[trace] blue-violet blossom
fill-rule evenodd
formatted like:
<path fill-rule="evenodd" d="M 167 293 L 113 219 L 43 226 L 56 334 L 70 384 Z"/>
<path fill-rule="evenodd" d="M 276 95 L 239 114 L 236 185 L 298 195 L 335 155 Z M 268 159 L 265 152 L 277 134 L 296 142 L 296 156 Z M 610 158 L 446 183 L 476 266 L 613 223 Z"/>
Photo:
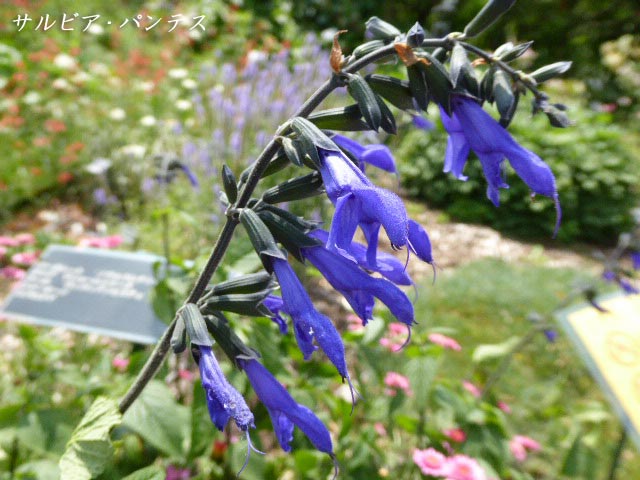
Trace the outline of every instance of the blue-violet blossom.
<path fill-rule="evenodd" d="M 479 158 L 488 184 L 487 196 L 497 207 L 499 203 L 499 188 L 509 188 L 504 179 L 503 162 L 506 157 L 520 178 L 525 182 L 532 192 L 552 198 L 555 202 L 557 215 L 556 233 L 560 222 L 561 213 L 555 179 L 550 167 L 534 153 L 519 145 L 506 129 L 496 121 L 473 99 L 462 95 L 451 95 L 451 102 L 453 113 L 451 117 L 441 108 L 441 116 L 443 124 L 449 135 L 444 164 L 444 172 L 450 172 L 459 179 L 466 180 L 463 172 L 470 150 L 474 151 Z"/>
<path fill-rule="evenodd" d="M 288 313 L 285 308 L 282 298 L 274 295 L 269 294 L 263 299 L 262 304 L 263 305 L 272 312 L 271 320 L 278 325 L 279 329 L 282 334 L 288 334 L 288 326 L 286 321 L 284 317 L 282 317 L 281 312 Z"/>
<path fill-rule="evenodd" d="M 200 353 L 198 363 L 203 387 L 206 393 L 207 405 L 212 423 L 221 431 L 223 431 L 229 419 L 233 418 L 239 429 L 248 433 L 249 427 L 254 428 L 254 418 L 243 397 L 227 380 L 221 370 L 211 348 L 202 345 L 198 346 Z"/>
<path fill-rule="evenodd" d="M 359 162 L 359 168 L 364 172 L 366 163 L 370 164 L 391 173 L 397 173 L 397 170 L 394 158 L 389 148 L 383 144 L 371 144 L 365 146 L 354 140 L 339 134 L 334 134 L 331 139 L 341 148 L 351 153 Z"/>

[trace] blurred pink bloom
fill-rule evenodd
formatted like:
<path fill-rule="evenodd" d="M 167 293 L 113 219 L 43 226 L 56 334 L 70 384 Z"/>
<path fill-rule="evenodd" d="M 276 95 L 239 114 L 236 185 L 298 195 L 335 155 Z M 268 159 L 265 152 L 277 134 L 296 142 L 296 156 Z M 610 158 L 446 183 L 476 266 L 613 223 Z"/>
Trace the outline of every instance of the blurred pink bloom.
<path fill-rule="evenodd" d="M 79 240 L 78 245 L 82 247 L 106 248 L 108 249 L 117 247 L 122 244 L 124 238 L 120 235 L 112 235 L 105 237 L 86 237 Z"/>
<path fill-rule="evenodd" d="M 407 329 L 406 325 L 398 322 L 393 322 L 388 325 L 388 329 L 391 334 L 396 335 L 402 335 L 406 334 L 407 330 Z"/>
<path fill-rule="evenodd" d="M 465 432 L 461 429 L 460 428 L 456 428 L 454 429 L 449 429 L 444 431 L 443 433 L 452 441 L 457 443 L 461 443 L 465 441 L 466 440 L 466 436 Z"/>
<path fill-rule="evenodd" d="M 351 313 L 347 315 L 348 329 L 350 331 L 360 331 L 364 329 L 364 325 L 362 324 L 362 320 L 356 315 Z"/>
<path fill-rule="evenodd" d="M 529 437 L 520 435 L 516 435 L 510 440 L 509 445 L 510 450 L 515 459 L 520 462 L 524 461 L 527 457 L 528 452 L 533 452 L 541 450 L 541 445 L 535 440 Z"/>
<path fill-rule="evenodd" d="M 408 378 L 396 372 L 388 372 L 384 380 L 385 385 L 386 385 L 392 389 L 401 390 L 408 396 L 413 395 L 410 387 L 410 383 Z M 395 390 L 390 390 L 392 392 L 386 391 L 390 396 L 395 396 Z"/>
<path fill-rule="evenodd" d="M 34 235 L 30 233 L 22 233 L 17 235 L 13 238 L 18 242 L 19 245 L 34 245 L 36 240 Z"/>
<path fill-rule="evenodd" d="M 113 368 L 114 368 L 120 372 L 122 372 L 126 371 L 130 363 L 130 358 L 116 357 L 112 359 L 112 364 Z"/>
<path fill-rule="evenodd" d="M 178 374 L 178 375 L 181 379 L 189 381 L 193 380 L 195 374 L 191 371 L 186 369 L 179 369 Z"/>
<path fill-rule="evenodd" d="M 387 436 L 387 431 L 385 425 L 380 422 L 375 422 L 374 425 L 374 429 L 379 436 Z"/>
<path fill-rule="evenodd" d="M 402 349 L 402 348 L 406 343 L 408 330 L 406 325 L 398 322 L 393 322 L 388 325 L 388 336 L 381 338 L 379 342 L 381 346 L 386 348 L 392 352 L 396 352 Z"/>
<path fill-rule="evenodd" d="M 481 397 L 481 392 L 479 388 L 474 384 L 468 381 L 463 381 L 462 384 L 465 390 L 466 390 L 473 396 L 477 398 Z"/>
<path fill-rule="evenodd" d="M 448 480 L 487 480 L 485 472 L 475 459 L 467 456 L 459 454 L 448 459 L 447 466 L 447 471 L 446 475 Z"/>
<path fill-rule="evenodd" d="M 394 352 L 400 351 L 404 342 L 399 343 L 395 342 L 388 338 L 384 337 L 379 340 L 380 345 L 388 349 L 389 351 Z"/>
<path fill-rule="evenodd" d="M 437 476 L 444 476 L 448 474 L 448 465 L 447 458 L 443 454 L 432 448 L 429 448 L 424 450 L 415 449 L 413 453 L 413 461 L 420 469 L 424 475 Z"/>
<path fill-rule="evenodd" d="M 4 258 L 5 257 L 7 252 L 7 248 L 3 246 L 0 246 L 0 260 Z"/>
<path fill-rule="evenodd" d="M 0 236 L 0 246 L 11 247 L 15 247 L 19 245 L 19 243 L 15 238 L 8 236 Z"/>
<path fill-rule="evenodd" d="M 166 475 L 165 480 L 189 480 L 191 477 L 191 473 L 190 469 L 183 469 L 173 466 L 174 465 L 169 465 L 166 470 Z"/>
<path fill-rule="evenodd" d="M 460 351 L 461 347 L 459 343 L 454 339 L 445 335 L 437 333 L 433 333 L 428 336 L 429 340 L 433 343 L 441 346 L 447 349 L 456 351 Z"/>
<path fill-rule="evenodd" d="M 20 252 L 12 255 L 11 260 L 14 264 L 22 266 L 30 266 L 34 264 L 38 260 L 39 256 L 39 252 Z"/>
<path fill-rule="evenodd" d="M 500 401 L 497 403 L 497 407 L 504 412 L 504 413 L 509 414 L 511 413 L 511 409 L 510 407 L 507 403 Z"/>
<path fill-rule="evenodd" d="M 21 280 L 26 276 L 26 272 L 23 269 L 11 266 L 8 266 L 0 269 L 0 276 L 1 276 L 7 279 L 16 281 Z"/>

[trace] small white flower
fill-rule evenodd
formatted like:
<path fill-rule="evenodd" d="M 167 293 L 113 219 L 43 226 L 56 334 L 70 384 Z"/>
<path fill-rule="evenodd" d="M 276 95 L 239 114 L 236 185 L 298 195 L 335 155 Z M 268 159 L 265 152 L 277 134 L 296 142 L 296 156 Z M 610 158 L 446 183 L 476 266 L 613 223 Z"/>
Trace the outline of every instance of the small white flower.
<path fill-rule="evenodd" d="M 170 78 L 177 79 L 183 79 L 187 77 L 189 72 L 185 69 L 181 68 L 173 68 L 175 69 L 171 69 L 168 71 L 168 75 Z"/>
<path fill-rule="evenodd" d="M 175 105 L 177 109 L 181 111 L 185 111 L 190 109 L 192 105 L 190 101 L 185 99 L 180 99 L 176 101 Z"/>
<path fill-rule="evenodd" d="M 140 123 L 142 126 L 149 127 L 155 126 L 157 122 L 155 117 L 151 115 L 146 115 L 140 119 Z"/>
<path fill-rule="evenodd" d="M 250 64 L 256 63 L 260 63 L 265 61 L 268 59 L 268 55 L 266 52 L 258 50 L 252 50 L 248 52 L 247 57 L 247 62 Z"/>
<path fill-rule="evenodd" d="M 112 164 L 110 160 L 106 158 L 99 157 L 95 159 L 84 168 L 89 172 L 95 175 L 99 175 L 105 173 Z"/>
<path fill-rule="evenodd" d="M 153 90 L 155 86 L 154 82 L 150 81 L 136 81 L 134 84 L 134 89 L 140 91 L 145 92 L 149 92 Z"/>
<path fill-rule="evenodd" d="M 67 70 L 74 68 L 77 66 L 76 60 L 70 55 L 64 53 L 60 53 L 53 59 L 53 64 L 59 68 Z"/>
<path fill-rule="evenodd" d="M 98 36 L 103 34 L 104 32 L 104 28 L 98 24 L 96 23 L 92 23 L 87 30 L 88 33 Z"/>
<path fill-rule="evenodd" d="M 183 88 L 190 90 L 197 88 L 197 84 L 198 85 L 196 81 L 190 78 L 187 78 L 183 80 L 181 84 L 182 84 Z"/>
<path fill-rule="evenodd" d="M 39 102 L 41 98 L 40 94 L 34 91 L 29 91 L 24 95 L 22 99 L 24 103 L 29 105 L 34 104 Z"/>
<path fill-rule="evenodd" d="M 123 120 L 126 116 L 126 112 L 121 108 L 114 108 L 109 112 L 109 116 L 112 120 L 116 121 L 120 121 Z"/>
<path fill-rule="evenodd" d="M 69 82 L 66 79 L 62 78 L 58 78 L 53 81 L 51 85 L 53 89 L 64 91 L 69 90 L 71 86 Z"/>
<path fill-rule="evenodd" d="M 124 155 L 129 156 L 137 158 L 142 158 L 146 151 L 146 147 L 142 145 L 134 144 L 130 144 L 122 147 L 119 151 Z"/>
<path fill-rule="evenodd" d="M 90 64 L 90 71 L 95 75 L 104 76 L 109 74 L 109 68 L 106 64 L 98 62 L 97 62 Z"/>
<path fill-rule="evenodd" d="M 91 77 L 87 72 L 83 71 L 79 71 L 78 73 L 74 75 L 71 79 L 74 83 L 78 84 L 82 84 L 91 79 Z"/>

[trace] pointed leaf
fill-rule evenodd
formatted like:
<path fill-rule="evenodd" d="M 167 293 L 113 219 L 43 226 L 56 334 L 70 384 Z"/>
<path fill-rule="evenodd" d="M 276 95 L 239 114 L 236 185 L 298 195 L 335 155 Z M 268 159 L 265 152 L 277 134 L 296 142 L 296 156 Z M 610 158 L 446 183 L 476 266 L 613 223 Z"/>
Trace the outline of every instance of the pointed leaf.
<path fill-rule="evenodd" d="M 213 286 L 210 291 L 214 294 L 219 295 L 234 293 L 252 293 L 269 288 L 273 282 L 273 276 L 265 272 L 260 272 L 258 273 L 243 275 L 234 279 L 219 283 Z"/>
<path fill-rule="evenodd" d="M 179 315 L 183 320 L 191 343 L 196 345 L 210 347 L 214 344 L 209 335 L 203 316 L 196 304 L 189 303 L 179 310 Z"/>
<path fill-rule="evenodd" d="M 289 165 L 289 160 L 284 152 L 281 150 L 269 163 L 263 174 L 262 173 L 262 178 L 269 176 L 283 169 Z M 242 173 L 240 177 L 240 182 L 244 184 L 247 180 L 255 164 L 255 163 L 245 169 Z"/>
<path fill-rule="evenodd" d="M 247 209 L 243 209 L 240 215 L 240 220 L 248 234 L 255 251 L 259 255 L 266 271 L 272 274 L 272 267 L 270 257 L 278 258 L 286 260 L 286 256 L 279 250 L 273 237 L 266 225 L 253 210 Z"/>
<path fill-rule="evenodd" d="M 516 0 L 489 0 L 476 16 L 469 23 L 464 30 L 465 37 L 473 37 L 481 33 L 497 20 L 502 15 L 512 7 Z"/>
<path fill-rule="evenodd" d="M 382 40 L 376 39 L 378 40 L 372 40 L 360 45 L 354 49 L 352 53 L 353 57 L 357 59 L 365 56 L 370 53 L 379 49 L 384 46 L 385 46 L 385 42 Z"/>
<path fill-rule="evenodd" d="M 531 41 L 514 46 L 508 51 L 500 55 L 499 54 L 500 59 L 504 62 L 509 62 L 514 60 L 518 58 L 522 55 L 533 45 L 534 41 Z"/>
<path fill-rule="evenodd" d="M 378 131 L 381 125 L 382 115 L 379 105 L 374 92 L 364 78 L 356 74 L 346 74 L 348 92 L 357 103 L 364 119 L 368 126 L 373 130 Z"/>
<path fill-rule="evenodd" d="M 470 63 L 467 56 L 466 51 L 459 43 L 456 43 L 453 48 L 451 53 L 450 66 L 450 73 L 451 81 L 455 89 L 458 83 L 460 73 L 465 69 L 470 68 Z"/>
<path fill-rule="evenodd" d="M 287 181 L 269 189 L 263 193 L 262 198 L 264 202 L 271 204 L 298 200 L 315 196 L 325 192 L 321 175 L 317 171 L 313 173 L 291 179 Z"/>
<path fill-rule="evenodd" d="M 541 83 L 545 81 L 560 75 L 564 73 L 570 69 L 572 62 L 568 61 L 564 61 L 562 62 L 557 62 L 543 67 L 531 73 L 530 75 L 537 83 Z"/>
<path fill-rule="evenodd" d="M 382 20 L 375 15 L 367 20 L 366 24 L 365 37 L 371 39 L 392 40 L 402 33 L 396 28 L 396 27 L 389 23 Z"/>
<path fill-rule="evenodd" d="M 417 64 L 407 66 L 407 72 L 411 94 L 415 101 L 418 108 L 426 112 L 429 101 L 429 91 L 423 71 Z"/>
<path fill-rule="evenodd" d="M 251 316 L 266 316 L 270 313 L 268 309 L 260 304 L 264 299 L 273 289 L 267 289 L 259 292 L 244 294 L 235 294 L 215 295 L 208 297 L 202 306 L 202 311 L 206 314 L 212 314 L 217 311 L 230 312 Z"/>
<path fill-rule="evenodd" d="M 259 213 L 263 210 L 269 211 L 276 215 L 284 218 L 290 223 L 294 224 L 297 228 L 306 232 L 316 229 L 321 226 L 323 222 L 311 221 L 298 216 L 288 211 L 282 209 L 276 206 L 268 204 L 261 204 L 257 211 Z"/>
<path fill-rule="evenodd" d="M 287 158 L 290 162 L 299 167 L 303 166 L 303 160 L 306 153 L 305 151 L 304 144 L 300 142 L 297 142 L 289 138 L 285 137 L 281 139 L 281 140 L 284 151 Z M 311 149 L 314 149 L 313 145 L 311 143 Z"/>
<path fill-rule="evenodd" d="M 237 196 L 237 186 L 235 177 L 233 173 L 229 167 L 225 163 L 223 166 L 222 173 L 223 187 L 224 185 L 225 192 L 230 203 L 235 203 Z"/>
<path fill-rule="evenodd" d="M 319 241 L 306 235 L 304 230 L 298 228 L 295 224 L 291 223 L 286 219 L 268 211 L 259 211 L 261 217 L 268 226 L 276 239 L 297 259 L 302 262 L 304 262 L 300 249 L 304 247 L 316 246 L 321 243 Z"/>
<path fill-rule="evenodd" d="M 229 359 L 233 359 L 234 363 L 238 357 L 251 358 L 261 358 L 257 352 L 245 345 L 230 327 L 227 319 L 222 313 L 217 312 L 213 314 L 205 316 L 205 321 L 210 333 Z"/>
<path fill-rule="evenodd" d="M 453 88 L 449 75 L 445 68 L 437 59 L 427 53 L 424 53 L 419 56 L 427 59 L 428 65 L 421 62 L 416 64 L 422 71 L 430 93 L 436 102 L 441 105 L 446 112 L 451 116 L 450 94 Z"/>
<path fill-rule="evenodd" d="M 397 128 L 394 115 L 381 97 L 376 94 L 374 94 L 378 103 L 379 108 L 381 113 L 381 127 L 386 133 L 395 135 L 397 132 Z"/>
<path fill-rule="evenodd" d="M 362 119 L 362 115 L 358 105 L 348 105 L 350 106 L 336 108 L 325 110 L 311 114 L 308 119 L 319 128 L 325 130 L 354 131 L 364 131 L 369 130 L 368 125 Z"/>
<path fill-rule="evenodd" d="M 495 100 L 497 108 L 502 118 L 506 118 L 511 110 L 515 101 L 515 96 L 512 89 L 511 82 L 507 74 L 502 70 L 497 70 L 493 77 L 493 97 Z"/>
<path fill-rule="evenodd" d="M 330 138 L 311 122 L 305 118 L 301 117 L 295 117 L 291 122 L 291 127 L 299 136 L 306 138 L 317 147 L 325 150 L 336 151 L 340 150 Z"/>
<path fill-rule="evenodd" d="M 164 469 L 156 465 L 152 465 L 136 471 L 123 478 L 122 480 L 165 480 L 166 476 L 166 473 Z M 210 431 L 212 429 L 209 427 Z M 206 402 L 205 407 L 206 409 Z"/>
<path fill-rule="evenodd" d="M 370 74 L 364 78 L 369 84 L 374 92 L 382 97 L 397 108 L 404 110 L 415 111 L 412 92 L 409 86 L 409 82 L 397 78 L 384 75 L 374 74 Z"/>
<path fill-rule="evenodd" d="M 170 345 L 174 353 L 177 354 L 182 353 L 186 349 L 187 343 L 186 338 L 187 334 L 185 322 L 183 317 L 179 316 L 176 322 L 176 325 L 170 341 Z"/>

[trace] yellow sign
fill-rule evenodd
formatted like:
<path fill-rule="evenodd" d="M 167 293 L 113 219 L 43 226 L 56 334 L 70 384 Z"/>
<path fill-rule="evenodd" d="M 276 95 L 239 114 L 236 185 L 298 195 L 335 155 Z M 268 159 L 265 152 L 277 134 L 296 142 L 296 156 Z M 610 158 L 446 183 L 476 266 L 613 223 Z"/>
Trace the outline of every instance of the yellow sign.
<path fill-rule="evenodd" d="M 585 360 L 592 374 L 609 397 L 613 407 L 621 418 L 629 434 L 640 449 L 640 295 L 620 295 L 602 300 L 598 302 L 607 312 L 601 312 L 589 305 L 564 312 L 561 320 L 570 337 Z"/>

